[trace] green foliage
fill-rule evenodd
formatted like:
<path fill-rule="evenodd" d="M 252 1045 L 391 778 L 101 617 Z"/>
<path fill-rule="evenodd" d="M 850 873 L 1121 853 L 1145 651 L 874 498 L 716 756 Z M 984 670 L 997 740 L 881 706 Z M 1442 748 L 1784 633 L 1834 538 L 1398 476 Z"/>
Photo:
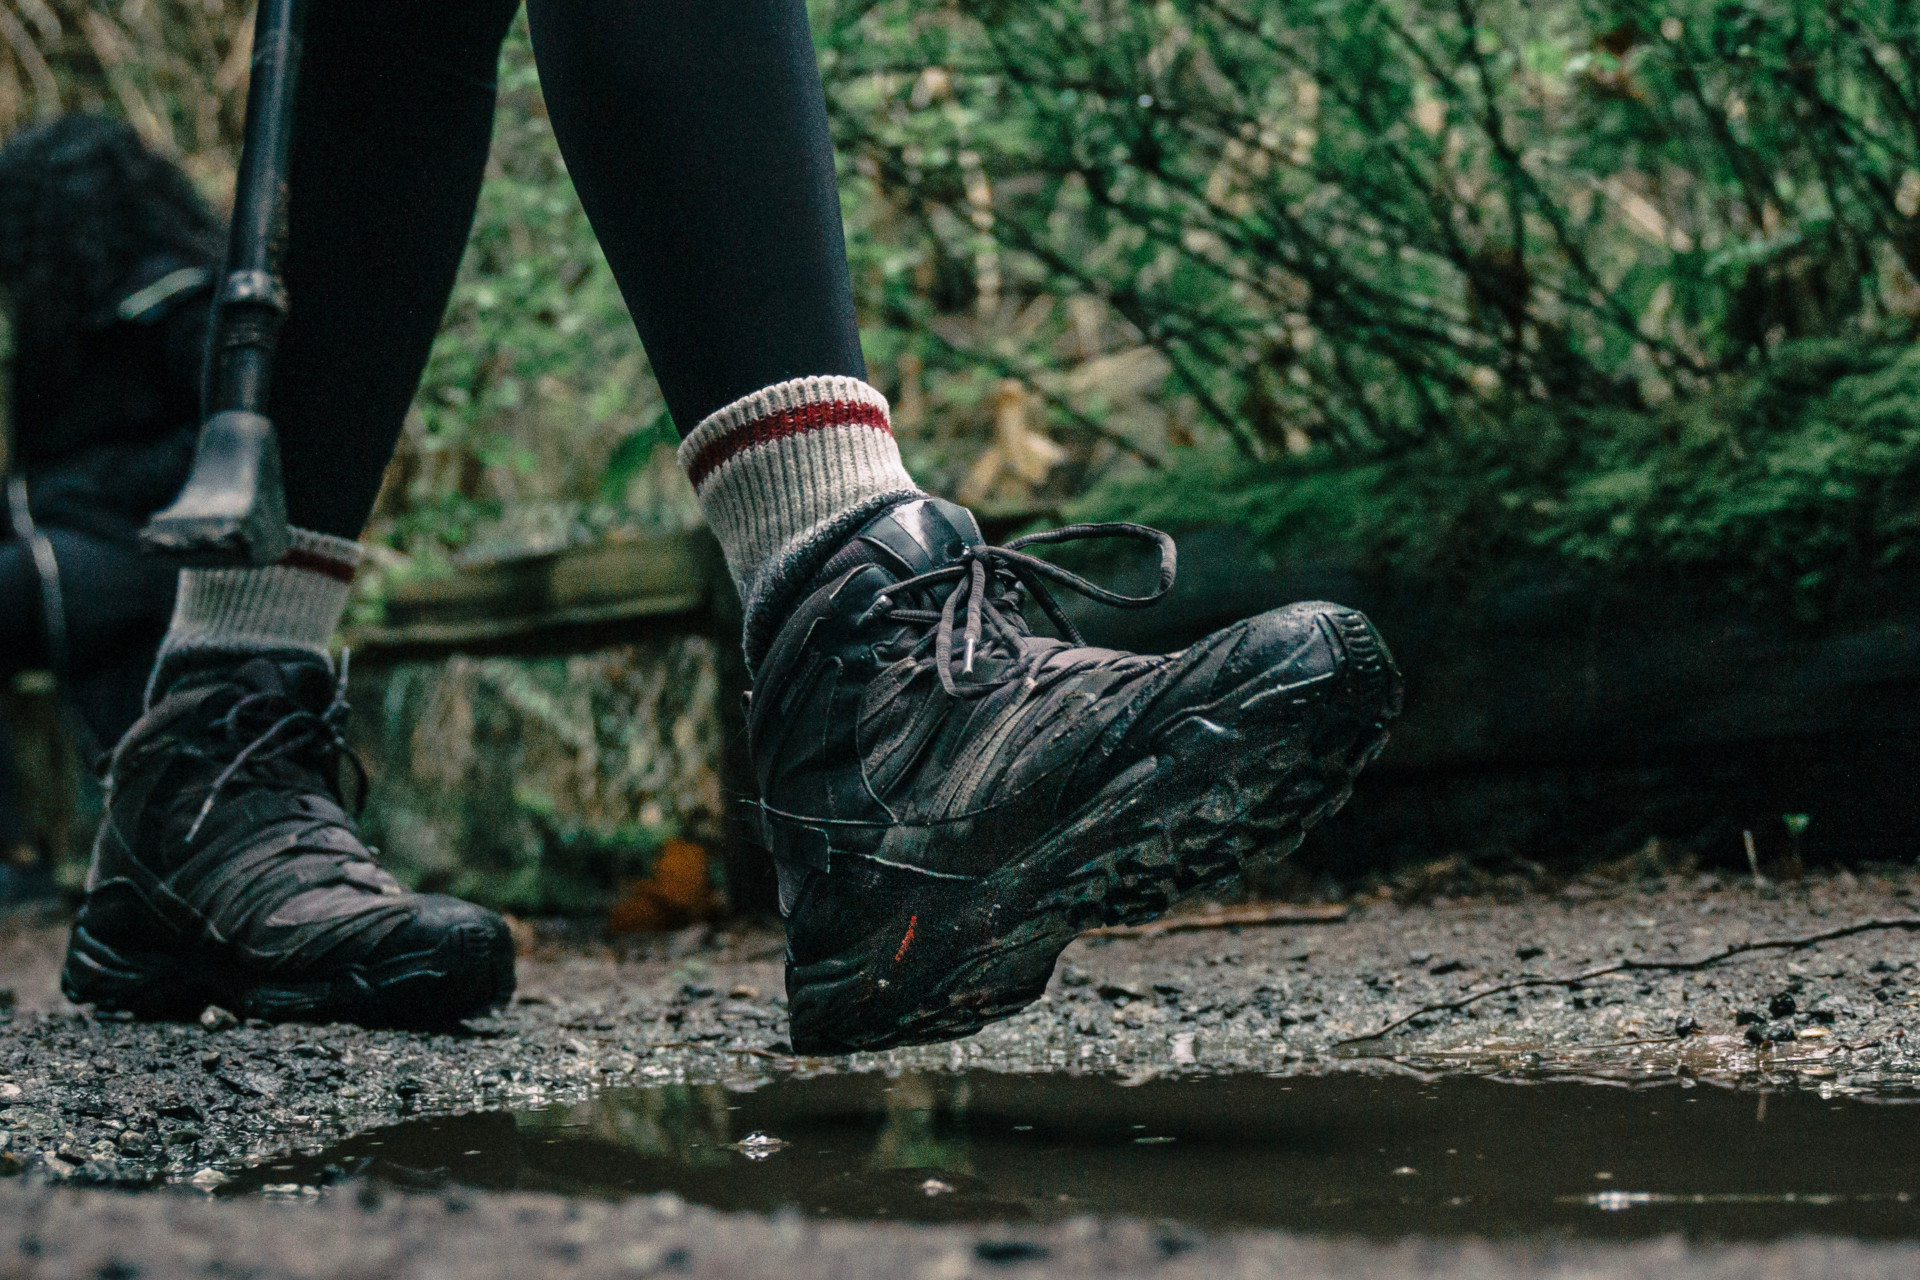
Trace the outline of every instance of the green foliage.
<path fill-rule="evenodd" d="M 1243 525 L 1276 560 L 1297 563 L 1332 557 L 1461 584 L 1521 564 L 1544 562 L 1599 574 L 1680 574 L 1749 604 L 1787 608 L 1804 621 L 1861 599 L 1883 575 L 1906 571 L 1920 552 L 1920 352 L 1904 330 L 1872 340 L 1811 339 L 1782 345 L 1763 370 L 1729 379 L 1713 392 L 1648 413 L 1608 408 L 1528 411 L 1472 432 L 1453 432 L 1396 455 L 1355 463 L 1325 451 L 1258 463 L 1225 451 L 1196 453 L 1149 484 L 1119 485 L 1095 492 L 1074 511 L 1079 517 L 1131 517 L 1176 527 L 1223 522 Z"/>
<path fill-rule="evenodd" d="M 1331 541 L 1363 557 L 1445 574 L 1483 571 L 1502 557 L 1548 555 L 1611 572 L 1674 566 L 1808 612 L 1908 556 L 1910 371 L 1903 334 L 1920 309 L 1920 6 L 1909 0 L 1221 0 L 813 0 L 866 349 L 917 478 L 982 506 L 1029 510 L 1074 503 L 1182 524 L 1231 518 L 1253 528 L 1276 554 L 1308 554 Z M 463 273 L 373 527 L 378 575 L 438 572 L 448 561 L 562 546 L 628 524 L 683 526 L 698 516 L 668 452 L 673 436 L 623 306 L 553 146 L 523 26 L 509 39 L 489 178 Z M 168 0 L 117 10 L 90 0 L 48 0 L 0 48 L 0 132 L 58 109 L 118 109 L 218 194 L 229 180 L 244 62 L 242 8 Z"/>
<path fill-rule="evenodd" d="M 1784 340 L 1846 333 L 1916 307 L 1913 267 L 1920 261 L 1920 32 L 1911 0 L 1578 0 L 1541 6 L 1516 0 L 1212 0 L 965 0 L 951 8 L 861 0 L 824 22 L 837 126 L 856 173 L 921 236 L 878 256 L 883 266 L 932 261 L 935 285 L 992 251 L 996 295 L 1093 298 L 1172 372 L 1162 398 L 1185 398 L 1252 457 L 1323 443 L 1350 454 L 1380 453 L 1537 407 L 1645 409 L 1711 391 L 1724 376 L 1766 365 Z M 1058 330 L 1035 324 L 1020 343 L 998 335 L 968 352 L 1041 381 L 1062 355 Z M 888 282 L 882 304 L 935 328 L 943 292 Z"/>
<path fill-rule="evenodd" d="M 720 689 L 713 643 L 699 637 L 660 638 L 590 654 L 548 659 L 464 658 L 400 665 L 357 675 L 356 705 L 381 711 L 355 720 L 356 743 L 369 765 L 371 797 L 363 822 L 387 864 L 409 881 L 520 913 L 579 913 L 606 909 L 623 879 L 645 874 L 660 843 L 673 835 L 717 844 L 726 808 L 717 773 Z"/>

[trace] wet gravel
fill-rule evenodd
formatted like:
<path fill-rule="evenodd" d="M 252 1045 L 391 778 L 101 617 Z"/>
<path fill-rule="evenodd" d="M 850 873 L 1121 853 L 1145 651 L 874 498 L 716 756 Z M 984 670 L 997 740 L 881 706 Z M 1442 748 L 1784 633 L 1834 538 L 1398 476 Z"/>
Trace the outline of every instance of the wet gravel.
<path fill-rule="evenodd" d="M 215 1012 L 198 1024 L 140 1024 L 68 1007 L 52 987 L 62 924 L 16 919 L 0 943 L 0 981 L 15 999 L 0 1015 L 0 1164 L 59 1181 L 127 1186 L 217 1180 L 234 1169 L 415 1114 L 536 1105 L 581 1096 L 593 1087 L 829 1071 L 922 1068 L 1112 1071 L 1135 1076 L 1231 1069 L 1302 1072 L 1420 1068 L 1518 1075 L 1594 1075 L 1641 1079 L 1680 1074 L 1735 1086 L 1896 1092 L 1920 1085 L 1920 933 L 1876 932 L 1798 952 L 1758 955 L 1695 974 L 1625 975 L 1578 989 L 1539 988 L 1423 1019 L 1378 1043 L 1340 1046 L 1413 1008 L 1518 975 L 1567 973 L 1622 957 L 1684 958 L 1750 939 L 1818 931 L 1859 917 L 1917 915 L 1917 876 L 1841 874 L 1759 894 L 1742 883 L 1687 882 L 1506 904 L 1357 905 L 1344 923 L 1191 932 L 1147 939 L 1084 939 L 1069 950 L 1047 998 L 1025 1014 L 961 1043 L 836 1060 L 787 1057 L 778 934 L 763 928 L 677 935 L 622 960 L 605 948 L 534 939 L 513 1007 L 458 1034 L 420 1035 L 340 1026 L 237 1024 Z"/>
<path fill-rule="evenodd" d="M 1898 1094 L 1920 1087 L 1920 932 L 1875 932 L 1799 951 L 1748 956 L 1696 974 L 1624 975 L 1577 989 L 1543 987 L 1418 1020 L 1382 1041 L 1343 1045 L 1416 1007 L 1527 974 L 1564 974 L 1620 958 L 1683 959 L 1749 939 L 1811 933 L 1867 917 L 1920 916 L 1920 875 L 1835 873 L 1776 888 L 1707 878 L 1593 887 L 1513 903 L 1357 904 L 1342 923 L 1206 930 L 1151 938 L 1085 938 L 1069 951 L 1046 999 L 1025 1014 L 962 1043 L 837 1060 L 791 1058 L 786 1049 L 778 933 L 763 927 L 687 932 L 628 952 L 528 929 L 516 1004 L 458 1034 L 420 1035 L 336 1026 L 238 1024 L 214 1011 L 200 1024 L 144 1024 L 95 1016 L 61 1001 L 54 986 L 64 922 L 17 916 L 0 926 L 0 984 L 13 998 L 0 1015 L 0 1173 L 0 1213 L 38 1274 L 105 1274 L 100 1253 L 117 1237 L 62 1234 L 79 1196 L 135 1239 L 143 1221 L 241 1223 L 222 1255 L 242 1272 L 281 1273 L 244 1261 L 246 1239 L 286 1206 L 198 1203 L 239 1169 L 413 1115 L 565 1102 L 600 1086 L 918 1068 L 1100 1071 L 1131 1077 L 1216 1071 L 1465 1071 L 1518 1078 L 1695 1079 L 1728 1087 Z M 673 1245 L 644 1267 L 650 1242 L 696 1238 L 697 1210 L 671 1230 L 636 1227 L 655 1207 L 571 1206 L 535 1195 L 360 1205 L 348 1186 L 285 1227 L 323 1237 L 360 1213 L 384 1226 L 348 1249 L 449 1250 L 464 1230 L 530 1213 L 497 1272 L 548 1249 L 579 1272 L 734 1274 L 697 1251 L 669 1267 Z M 900 1267 L 870 1273 L 959 1277 L 1028 1264 L 974 1256 L 966 1232 L 808 1225 L 741 1216 L 728 1231 L 764 1235 L 761 1263 L 787 1256 L 793 1274 L 865 1274 L 829 1262 L 860 1238 Z M 1048 1230 L 1049 1274 L 1224 1274 L 1246 1250 L 1318 1249 L 1320 1272 L 1345 1275 L 1336 1247 L 1263 1236 L 1204 1242 L 1212 1270 L 1115 1227 Z M 1470 1262 L 1465 1244 L 1408 1260 L 1398 1271 L 1353 1262 L 1352 1274 L 1498 1274 L 1518 1257 Z M 582 1215 L 612 1218 L 638 1254 L 568 1251 Z M 1658 1247 L 1619 1247 L 1614 1274 L 1659 1274 Z M 286 1274 L 366 1274 L 365 1268 L 288 1256 Z M 156 1197 L 103 1196 L 79 1188 L 171 1188 Z M 1862 1247 L 1848 1274 L 1878 1274 L 1879 1255 Z M 142 1275 L 170 1273 L 158 1253 Z M 450 1262 L 438 1274 L 481 1274 Z"/>

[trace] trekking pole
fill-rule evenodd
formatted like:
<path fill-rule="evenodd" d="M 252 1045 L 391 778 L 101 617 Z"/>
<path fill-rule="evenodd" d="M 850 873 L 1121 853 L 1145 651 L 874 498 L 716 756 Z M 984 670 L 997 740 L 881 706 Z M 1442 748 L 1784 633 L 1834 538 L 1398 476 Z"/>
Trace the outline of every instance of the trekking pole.
<path fill-rule="evenodd" d="M 203 420 L 192 471 L 174 503 L 153 516 L 140 535 L 146 549 L 183 564 L 206 567 L 260 566 L 280 561 L 290 546 L 279 450 L 274 428 L 266 413 L 277 336 L 287 310 L 287 296 L 278 274 L 285 226 L 288 161 L 306 0 L 260 0 L 256 18 L 250 83 L 227 258 L 214 303 L 204 391 Z"/>

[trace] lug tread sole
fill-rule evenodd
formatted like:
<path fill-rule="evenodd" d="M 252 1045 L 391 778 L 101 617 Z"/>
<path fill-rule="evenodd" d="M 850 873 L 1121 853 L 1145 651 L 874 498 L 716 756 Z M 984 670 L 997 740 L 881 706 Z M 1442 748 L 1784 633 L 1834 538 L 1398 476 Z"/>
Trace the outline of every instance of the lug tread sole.
<path fill-rule="evenodd" d="M 485 932 L 471 927 L 453 930 L 432 951 L 396 956 L 373 965 L 354 965 L 302 981 L 273 980 L 216 954 L 120 953 L 86 930 L 84 922 L 75 925 L 61 981 L 68 998 L 106 1012 L 125 1012 L 146 1020 L 196 1018 L 208 1005 L 217 1005 L 243 1018 L 312 1022 L 347 1021 L 370 1027 L 441 1029 L 507 1004 L 514 987 L 514 948 L 503 922 Z"/>

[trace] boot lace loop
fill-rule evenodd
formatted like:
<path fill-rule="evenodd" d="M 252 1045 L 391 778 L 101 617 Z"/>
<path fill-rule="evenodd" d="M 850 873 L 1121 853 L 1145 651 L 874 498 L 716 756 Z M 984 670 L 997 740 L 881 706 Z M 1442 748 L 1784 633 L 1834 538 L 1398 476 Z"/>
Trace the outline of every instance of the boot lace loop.
<path fill-rule="evenodd" d="M 355 780 L 355 817 L 364 806 L 369 780 L 365 766 L 347 740 L 345 730 L 349 709 L 347 699 L 348 655 L 343 654 L 332 698 L 325 709 L 317 712 L 278 693 L 254 692 L 238 700 L 215 723 L 232 740 L 253 735 L 216 777 L 184 838 L 190 842 L 196 837 L 227 785 L 249 771 L 258 772 L 273 761 L 304 756 L 318 759 L 323 765 L 344 758 L 351 765 Z"/>
<path fill-rule="evenodd" d="M 957 674 L 972 677 L 977 654 L 988 637 L 1015 651 L 1018 638 L 1030 633 L 1020 610 L 1022 589 L 1029 592 L 1064 638 L 1077 647 L 1086 642 L 1060 606 L 1048 583 L 1112 607 L 1137 610 L 1162 600 L 1173 585 L 1176 569 L 1175 541 L 1162 531 L 1126 522 L 1076 524 L 1017 538 L 1002 546 L 966 546 L 953 562 L 880 590 L 861 622 L 883 619 L 932 625 L 935 659 L 942 687 L 951 698 L 976 697 L 1025 672 L 1026 658 L 992 684 L 970 683 L 963 687 L 956 678 L 954 652 L 957 628 L 961 648 Z M 1105 538 L 1123 538 L 1150 544 L 1159 552 L 1159 583 L 1148 595 L 1132 596 L 1112 591 L 1022 549 L 1031 546 Z M 913 591 L 953 583 L 939 610 L 900 608 L 896 599 Z"/>

